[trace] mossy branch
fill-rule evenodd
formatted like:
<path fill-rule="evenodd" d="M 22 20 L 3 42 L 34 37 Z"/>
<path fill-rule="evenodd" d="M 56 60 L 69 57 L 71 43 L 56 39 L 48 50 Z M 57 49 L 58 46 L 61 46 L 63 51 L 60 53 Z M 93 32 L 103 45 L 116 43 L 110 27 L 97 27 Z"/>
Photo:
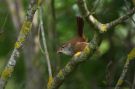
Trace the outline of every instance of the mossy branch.
<path fill-rule="evenodd" d="M 28 35 L 31 29 L 32 25 L 32 21 L 35 13 L 37 9 L 38 5 L 37 2 L 38 4 L 37 0 L 31 0 L 30 3 L 29 7 L 27 11 L 26 20 L 24 21 L 22 26 L 21 29 L 20 33 L 16 42 L 15 45 L 14 49 L 8 62 L 5 68 L 2 72 L 0 79 L 0 89 L 4 89 L 6 85 L 8 80 L 11 76 L 14 70 L 14 68 L 16 64 L 17 58 L 18 58 L 20 53 L 20 49 L 21 49 L 23 45 L 25 40 L 26 40 L 26 38 Z"/>
<path fill-rule="evenodd" d="M 129 65 L 132 60 L 135 59 L 135 48 L 133 48 L 129 53 L 125 64 L 121 75 L 117 82 L 116 87 L 115 85 L 115 89 L 119 89 L 122 84 L 123 84 L 124 80 L 125 77 L 128 70 Z"/>
<path fill-rule="evenodd" d="M 129 18 L 131 17 L 129 16 L 132 16 L 135 12 L 135 7 L 126 14 L 123 16 L 122 16 L 115 20 L 111 22 L 107 23 L 103 24 L 105 23 L 102 23 L 96 19 L 88 9 L 87 5 L 85 0 L 77 0 L 78 5 L 81 13 L 82 13 L 83 17 L 86 18 L 87 21 L 91 24 L 91 23 L 97 28 L 98 28 L 101 33 L 103 33 L 107 31 L 111 28 L 121 23 Z"/>
<path fill-rule="evenodd" d="M 49 81 L 47 87 L 47 89 L 58 89 L 62 83 L 63 83 L 67 76 L 69 76 L 75 69 L 75 67 L 76 69 L 78 65 L 83 62 L 89 59 L 89 58 L 93 53 L 99 44 L 100 43 L 98 35 L 96 35 L 92 38 L 94 39 L 89 43 L 88 44 L 82 52 L 80 52 L 76 53 L 70 61 L 66 64 L 64 68 L 60 70 L 56 76 L 50 80 Z"/>

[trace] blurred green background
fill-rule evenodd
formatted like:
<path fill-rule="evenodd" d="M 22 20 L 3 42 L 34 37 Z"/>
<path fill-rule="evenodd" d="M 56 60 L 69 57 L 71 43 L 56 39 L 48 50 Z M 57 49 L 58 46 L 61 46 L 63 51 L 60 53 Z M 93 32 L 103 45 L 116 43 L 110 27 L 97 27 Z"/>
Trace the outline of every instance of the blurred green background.
<path fill-rule="evenodd" d="M 103 34 L 103 38 L 101 44 L 98 49 L 98 50 L 88 61 L 83 63 L 70 75 L 62 85 L 59 89 L 113 89 L 122 71 L 128 52 L 134 47 L 135 43 L 135 24 L 131 18 L 120 24 L 115 27 L 110 29 L 107 33 Z M 56 51 L 60 45 L 76 36 L 77 27 L 76 26 L 76 16 L 80 14 L 77 5 L 76 0 L 45 0 L 42 6 L 43 8 L 43 18 L 47 43 L 53 72 L 53 75 L 56 75 L 59 70 L 64 67 L 64 65 L 72 58 L 65 55 L 57 55 Z M 45 89 L 48 79 L 48 75 L 47 66 L 44 54 L 42 54 L 39 44 L 42 46 L 41 36 L 38 34 L 38 13 L 36 13 L 33 22 L 33 27 L 31 32 L 21 52 L 21 56 L 17 62 L 15 70 L 6 87 L 6 89 Z M 29 1 L 25 0 L 0 0 L 0 74 L 3 69 L 11 55 L 16 40 L 27 11 Z M 101 22 L 106 23 L 114 20 L 126 14 L 129 10 L 129 9 L 133 8 L 133 4 L 132 0 L 87 0 L 87 5 L 90 11 L 93 12 L 95 17 Z M 135 78 L 135 63 L 133 62 L 130 66 L 129 70 L 124 83 L 121 89 L 131 89 L 133 81 Z M 97 30 L 93 26 L 85 21 L 84 33 L 86 37 L 90 42 L 93 36 L 93 30 Z"/>

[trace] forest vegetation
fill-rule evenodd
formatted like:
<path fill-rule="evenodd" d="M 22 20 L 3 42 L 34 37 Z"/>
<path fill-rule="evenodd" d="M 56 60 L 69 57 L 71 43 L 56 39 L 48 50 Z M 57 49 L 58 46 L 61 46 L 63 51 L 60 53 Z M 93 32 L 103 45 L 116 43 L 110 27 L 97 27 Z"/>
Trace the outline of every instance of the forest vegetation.
<path fill-rule="evenodd" d="M 135 0 L 0 0 L 0 89 L 135 89 L 135 14 Z M 79 51 L 72 53 L 72 55 L 64 55 L 69 53 L 69 49 L 73 51 L 74 48 L 78 42 L 78 40 L 72 40 L 76 37 L 79 29 L 79 34 L 83 39 L 79 40 Z M 80 22 L 84 20 L 84 24 Z M 71 46 L 72 48 L 66 49 Z M 69 43 L 71 45 L 66 45 Z M 80 30 L 83 29 L 83 32 Z"/>

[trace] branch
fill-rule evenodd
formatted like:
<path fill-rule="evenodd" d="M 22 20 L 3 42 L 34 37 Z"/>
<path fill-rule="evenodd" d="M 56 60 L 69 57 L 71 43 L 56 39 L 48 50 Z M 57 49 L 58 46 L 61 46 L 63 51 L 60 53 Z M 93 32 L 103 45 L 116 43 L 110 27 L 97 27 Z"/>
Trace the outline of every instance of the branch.
<path fill-rule="evenodd" d="M 135 58 L 135 48 L 133 48 L 130 53 L 129 53 L 125 64 L 121 75 L 117 82 L 116 87 L 115 85 L 115 89 L 119 89 L 122 84 L 123 84 L 124 80 L 125 77 L 128 70 L 129 65 L 131 61 Z"/>
<path fill-rule="evenodd" d="M 46 56 L 46 60 L 48 68 L 49 78 L 49 80 L 52 79 L 52 72 L 50 60 L 48 51 L 46 41 L 44 29 L 43 22 L 42 9 L 42 7 L 40 7 L 39 11 L 39 15 L 40 19 L 39 17 L 40 23 L 39 27 L 40 25 L 39 30 L 41 30 L 41 34 L 42 38 L 44 51 L 42 51 L 45 56 Z"/>
<path fill-rule="evenodd" d="M 95 27 L 99 29 L 99 31 L 103 33 L 104 32 L 105 32 L 111 28 L 121 23 L 126 20 L 135 13 L 135 7 L 126 14 L 127 15 L 122 16 L 115 20 L 111 22 L 107 23 L 104 24 L 97 20 L 91 13 L 88 9 L 87 5 L 85 0 L 77 0 L 78 5 L 81 13 L 82 13 L 83 17 L 85 17 L 88 22 L 93 24 Z"/>
<path fill-rule="evenodd" d="M 26 38 L 28 35 L 31 29 L 32 25 L 32 21 L 35 13 L 37 9 L 37 0 L 31 0 L 30 3 L 29 7 L 27 12 L 26 19 L 23 23 L 23 25 L 22 25 L 20 33 L 17 40 L 15 44 L 15 46 L 12 53 L 10 58 L 5 68 L 2 72 L 0 79 L 0 89 L 4 89 L 8 81 L 8 80 L 11 76 L 14 70 L 14 68 L 16 64 L 17 59 L 20 55 L 19 56 L 20 52 L 20 48 L 21 49 L 23 45 L 25 40 L 26 40 Z"/>
<path fill-rule="evenodd" d="M 64 68 L 60 70 L 56 76 L 51 80 L 48 82 L 48 84 L 47 89 L 58 89 L 61 84 L 63 83 L 67 76 L 69 76 L 75 69 L 79 64 L 87 60 L 88 60 L 88 58 L 92 55 L 96 48 L 99 44 L 100 42 L 98 38 L 98 35 L 97 35 L 95 36 L 94 36 L 93 40 L 89 43 L 88 44 L 82 52 L 79 52 L 74 55 L 72 59 L 68 62 Z"/>

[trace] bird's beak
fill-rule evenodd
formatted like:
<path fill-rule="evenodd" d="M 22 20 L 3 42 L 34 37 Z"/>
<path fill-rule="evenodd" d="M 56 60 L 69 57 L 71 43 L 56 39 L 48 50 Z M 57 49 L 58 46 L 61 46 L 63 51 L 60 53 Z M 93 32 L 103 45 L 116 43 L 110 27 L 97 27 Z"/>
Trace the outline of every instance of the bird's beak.
<path fill-rule="evenodd" d="M 57 54 L 61 53 L 61 50 L 57 50 Z"/>

